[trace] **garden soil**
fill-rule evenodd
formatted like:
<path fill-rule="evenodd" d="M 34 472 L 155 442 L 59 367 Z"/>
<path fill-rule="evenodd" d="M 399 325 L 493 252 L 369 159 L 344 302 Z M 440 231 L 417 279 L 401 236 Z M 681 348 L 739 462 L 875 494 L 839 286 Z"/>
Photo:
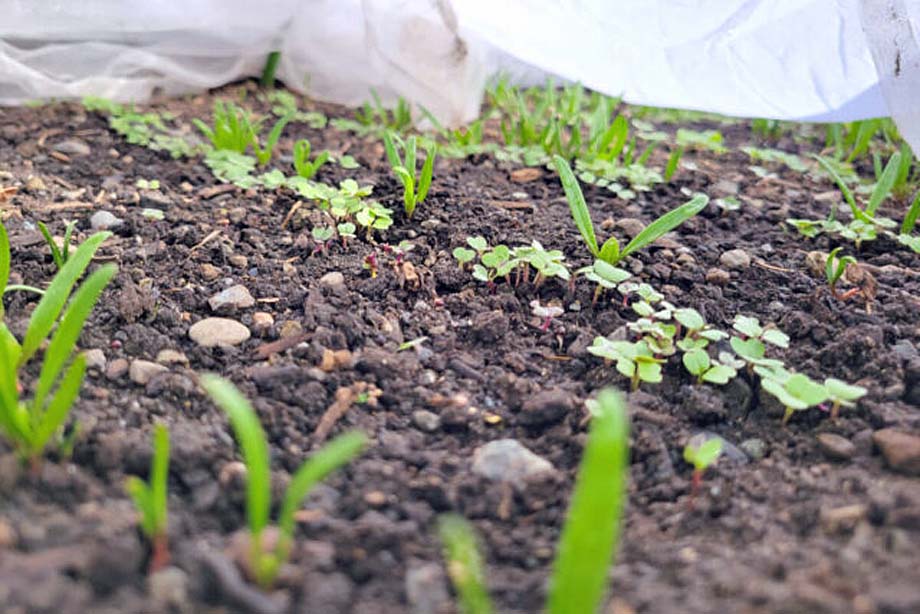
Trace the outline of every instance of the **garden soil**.
<path fill-rule="evenodd" d="M 324 220 L 289 191 L 245 190 L 218 183 L 199 159 L 181 160 L 124 142 L 101 117 L 72 102 L 0 111 L 0 185 L 10 187 L 0 205 L 13 245 L 14 282 L 41 285 L 55 269 L 34 223 L 42 219 L 60 236 L 66 220 L 76 220 L 80 240 L 91 234 L 90 216 L 105 210 L 120 220 L 96 261 L 118 263 L 119 272 L 90 318 L 79 343 L 93 359 L 74 413 L 78 427 L 71 457 L 53 453 L 41 467 L 24 469 L 0 443 L 0 610 L 6 614 L 45 613 L 273 612 L 380 614 L 457 612 L 435 532 L 438 515 L 454 510 L 471 520 L 482 540 L 488 586 L 501 613 L 539 612 L 590 418 L 583 402 L 604 386 L 629 387 L 615 369 L 585 351 L 596 335 L 620 334 L 636 314 L 615 292 L 594 303 L 589 283 L 498 283 L 492 290 L 460 269 L 450 252 L 474 234 L 512 246 L 536 241 L 563 252 L 573 269 L 590 263 L 555 174 L 543 168 L 525 170 L 482 154 L 462 160 L 438 159 L 432 191 L 411 220 L 406 219 L 379 140 L 290 123 L 279 145 L 283 161 L 296 137 L 359 160 L 360 170 L 324 166 L 318 177 L 327 183 L 353 176 L 394 212 L 395 224 L 373 244 L 362 238 L 317 249 L 309 230 Z M 828 238 L 806 239 L 782 223 L 787 218 L 823 218 L 836 194 L 834 185 L 779 166 L 760 178 L 738 147 L 754 142 L 748 123 L 695 125 L 723 130 L 730 153 L 688 152 L 675 179 L 625 201 L 598 187 L 584 188 L 600 235 L 623 237 L 702 190 L 714 199 L 705 211 L 627 262 L 632 273 L 725 330 L 739 312 L 779 325 L 791 338 L 790 348 L 773 354 L 812 377 L 836 377 L 868 387 L 868 395 L 834 421 L 820 408 L 798 413 L 783 427 L 781 411 L 746 373 L 727 386 L 695 386 L 676 357 L 664 367 L 664 381 L 629 395 L 631 457 L 627 509 L 605 614 L 683 612 L 907 614 L 920 611 L 920 256 L 886 238 L 864 244 L 856 256 L 876 282 L 875 300 L 835 301 L 806 256 L 836 246 Z M 364 454 L 318 487 L 297 516 L 297 544 L 274 592 L 256 591 L 236 563 L 245 552 L 244 469 L 226 418 L 196 385 L 202 371 L 228 376 L 252 401 L 271 441 L 275 494 L 324 438 L 357 428 L 373 441 Z M 126 475 L 147 475 L 153 424 L 168 424 L 172 445 L 169 490 L 171 566 L 148 579 L 149 552 L 124 489 Z M 553 466 L 526 477 L 511 473 L 492 480 L 473 470 L 477 448 L 499 439 L 513 439 Z M 720 435 L 728 448 L 695 494 L 682 446 L 699 432 Z M 244 324 L 253 334 L 238 346 L 202 347 L 187 334 L 193 323 L 220 316 Z M 184 121 L 209 115 L 213 94 L 156 103 Z M 6 296 L 8 325 L 21 335 L 35 299 L 26 293 Z M 567 308 L 545 331 L 530 309 L 533 299 Z M 790 151 L 818 151 L 824 142 L 785 137 L 775 146 Z M 250 294 L 215 309 L 208 299 L 235 284 Z M 415 247 L 403 256 L 385 247 L 405 240 Z M 714 200 L 738 198 L 740 210 L 722 210 Z M 137 189 L 137 179 L 160 180 L 160 190 Z M 364 265 L 372 251 L 378 263 L 375 277 Z M 320 108 L 331 115 L 348 116 L 348 109 Z M 665 153 L 655 153 L 651 166 L 664 166 Z"/>

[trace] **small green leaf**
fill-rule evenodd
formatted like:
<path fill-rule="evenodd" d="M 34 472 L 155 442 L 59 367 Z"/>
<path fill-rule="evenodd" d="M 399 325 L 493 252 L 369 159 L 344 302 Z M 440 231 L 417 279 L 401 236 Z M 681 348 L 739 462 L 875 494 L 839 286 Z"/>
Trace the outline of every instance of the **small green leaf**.
<path fill-rule="evenodd" d="M 444 557 L 447 562 L 447 572 L 458 595 L 462 614 L 491 614 L 493 610 L 485 585 L 485 576 L 482 559 L 473 530 L 467 521 L 458 515 L 446 515 L 439 518 L 438 531 L 444 550 Z"/>
<path fill-rule="evenodd" d="M 682 224 L 703 210 L 709 202 L 709 197 L 704 194 L 698 194 L 686 203 L 660 217 L 647 226 L 623 248 L 619 256 L 620 260 L 625 258 L 635 251 L 641 249 Z"/>
<path fill-rule="evenodd" d="M 553 159 L 576 225 L 592 255 L 598 257 L 600 252 L 594 231 L 593 223 L 590 217 L 590 213 L 580 186 L 567 161 L 560 156 L 556 155 Z"/>
<path fill-rule="evenodd" d="M 773 328 L 766 328 L 761 335 L 761 340 L 781 348 L 789 348 L 789 337 L 779 329 Z"/>
<path fill-rule="evenodd" d="M 751 338 L 744 340 L 738 337 L 732 337 L 730 341 L 730 345 L 737 355 L 747 360 L 756 360 L 764 358 L 765 354 L 765 346 L 759 339 Z"/>
<path fill-rule="evenodd" d="M 682 357 L 682 362 L 689 373 L 696 376 L 700 376 L 710 368 L 711 362 L 708 353 L 703 349 L 694 349 L 684 353 Z"/>
<path fill-rule="evenodd" d="M 735 317 L 733 324 L 734 330 L 748 337 L 755 338 L 760 338 L 763 332 L 763 329 L 759 323 L 758 319 L 751 317 L 738 314 Z"/>
<path fill-rule="evenodd" d="M 851 402 L 857 400 L 862 397 L 867 393 L 867 389 L 863 387 L 849 384 L 841 380 L 834 378 L 828 378 L 823 381 L 825 389 L 831 399 L 838 401 L 844 404 L 851 404 Z"/>
<path fill-rule="evenodd" d="M 699 313 L 699 312 L 691 308 L 681 308 L 675 310 L 673 314 L 675 320 L 676 320 L 689 330 L 694 331 L 702 329 L 705 325 L 705 321 Z"/>

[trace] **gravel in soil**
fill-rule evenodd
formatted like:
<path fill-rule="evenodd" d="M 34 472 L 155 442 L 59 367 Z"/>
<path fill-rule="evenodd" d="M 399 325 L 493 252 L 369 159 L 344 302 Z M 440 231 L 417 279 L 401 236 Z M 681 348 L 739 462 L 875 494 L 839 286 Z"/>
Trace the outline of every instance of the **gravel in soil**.
<path fill-rule="evenodd" d="M 290 123 L 279 148 L 288 153 L 295 138 L 307 136 L 315 148 L 354 155 L 361 169 L 323 168 L 319 178 L 330 183 L 353 175 L 396 213 L 385 242 L 411 241 L 414 279 L 381 249 L 379 274 L 372 278 L 361 264 L 375 246 L 360 240 L 313 255 L 313 212 L 305 207 L 283 224 L 297 200 L 292 194 L 222 187 L 199 160 L 180 160 L 123 142 L 97 114 L 64 104 L 0 111 L 0 181 L 20 190 L 1 206 L 13 243 L 14 271 L 26 284 L 48 279 L 54 268 L 33 224 L 40 219 L 61 234 L 65 220 L 76 219 L 81 238 L 103 224 L 116 234 L 102 249 L 101 259 L 118 263 L 120 271 L 83 332 L 80 347 L 91 350 L 91 367 L 75 412 L 81 431 L 71 459 L 51 457 L 38 473 L 22 473 L 7 449 L 0 447 L 0 602 L 5 612 L 186 612 L 437 613 L 454 611 L 433 528 L 438 513 L 454 510 L 471 519 L 486 546 L 489 588 L 503 613 L 540 611 L 549 569 L 585 435 L 584 400 L 604 385 L 626 386 L 614 370 L 585 352 L 595 335 L 609 335 L 634 318 L 613 296 L 592 307 L 592 287 L 498 285 L 492 292 L 458 269 L 450 251 L 474 234 L 514 246 L 538 240 L 577 266 L 589 263 L 555 175 L 541 168 L 523 175 L 487 156 L 438 161 L 431 193 L 412 221 L 405 220 L 379 142 Z M 612 571 L 610 612 L 920 612 L 920 439 L 920 290 L 918 256 L 885 239 L 865 244 L 857 257 L 875 273 L 879 290 L 870 315 L 860 302 L 835 302 L 805 263 L 808 251 L 831 249 L 828 239 L 806 240 L 779 223 L 787 217 L 823 217 L 826 203 L 817 197 L 833 187 L 782 168 L 764 179 L 750 172 L 744 153 L 686 154 L 697 167 L 626 202 L 596 188 L 585 188 L 597 224 L 618 236 L 687 200 L 680 188 L 739 198 L 742 209 L 725 213 L 713 206 L 628 262 L 635 274 L 724 329 L 738 312 L 778 324 L 792 339 L 782 359 L 814 377 L 836 377 L 868 387 L 868 396 L 834 422 L 821 410 L 798 413 L 784 429 L 779 409 L 744 376 L 723 387 L 694 387 L 678 362 L 667 363 L 664 382 L 629 395 L 632 422 L 629 503 L 618 561 Z M 276 493 L 323 438 L 349 428 L 362 429 L 375 443 L 364 455 L 316 489 L 299 515 L 297 546 L 274 594 L 260 593 L 245 582 L 237 566 L 243 511 L 243 469 L 226 420 L 195 384 L 199 371 L 227 375 L 251 398 L 271 441 Z M 147 473 L 153 423 L 169 425 L 173 450 L 169 484 L 172 567 L 146 577 L 147 550 L 135 527 L 135 513 L 122 488 L 125 475 Z M 701 432 L 719 434 L 730 446 L 690 504 L 690 468 L 680 458 L 685 441 Z M 161 103 L 184 120 L 209 114 L 211 95 Z M 9 325 L 21 334 L 33 299 L 19 292 L 7 297 Z M 568 307 L 545 332 L 528 307 L 534 298 Z M 740 126 L 724 129 L 730 145 L 750 137 Z M 135 188 L 141 178 L 160 180 L 160 191 Z M 338 403 L 347 405 L 333 424 L 323 417 Z M 143 215 L 146 207 L 164 211 L 161 222 Z M 400 352 L 401 344 L 424 337 L 425 341 Z"/>

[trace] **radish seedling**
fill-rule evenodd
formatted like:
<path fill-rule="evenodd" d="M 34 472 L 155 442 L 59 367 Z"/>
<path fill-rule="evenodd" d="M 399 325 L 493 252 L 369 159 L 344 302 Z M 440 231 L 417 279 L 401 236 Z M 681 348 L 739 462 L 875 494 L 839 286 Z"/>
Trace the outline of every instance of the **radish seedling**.
<path fill-rule="evenodd" d="M 824 387 L 828 396 L 828 400 L 832 401 L 832 407 L 830 413 L 831 419 L 837 419 L 841 406 L 853 406 L 856 401 L 865 395 L 867 391 L 864 387 L 848 384 L 841 380 L 834 378 L 828 378 L 824 380 Z"/>
<path fill-rule="evenodd" d="M 426 157 L 422 166 L 421 174 L 417 175 L 416 161 L 417 149 L 416 137 L 412 136 L 404 140 L 394 133 L 388 132 L 384 134 L 385 151 L 393 172 L 402 184 L 404 189 L 403 197 L 404 209 L 407 217 L 411 218 L 417 206 L 423 202 L 427 196 L 432 181 L 433 167 L 437 151 L 435 144 L 426 149 Z"/>
<path fill-rule="evenodd" d="M 542 323 L 540 326 L 540 331 L 545 332 L 548 330 L 553 319 L 563 314 L 565 310 L 564 308 L 557 305 L 542 305 L 539 300 L 535 299 L 530 302 L 531 311 L 534 315 L 542 319 Z"/>
<path fill-rule="evenodd" d="M 837 293 L 837 284 L 849 265 L 856 263 L 856 259 L 851 256 L 843 256 L 837 259 L 837 253 L 843 248 L 837 247 L 828 254 L 825 264 L 825 272 L 827 283 L 832 295 L 836 299 L 844 299 L 849 297 L 846 295 L 842 296 Z M 855 289 L 857 293 L 859 289 Z"/>
<path fill-rule="evenodd" d="M 73 289 L 99 247 L 112 233 L 100 232 L 91 236 L 74 251 L 55 276 L 32 312 L 23 340 L 19 342 L 5 325 L 0 321 L 0 432 L 11 444 L 19 457 L 37 467 L 44 449 L 63 425 L 79 392 L 85 369 L 85 357 L 81 354 L 74 355 L 75 346 L 84 324 L 102 292 L 117 270 L 116 265 L 104 265 L 88 276 L 72 295 Z M 44 357 L 32 399 L 20 399 L 19 372 L 47 340 Z M 0 222 L 0 286 L 5 286 L 9 273 L 10 256 L 6 230 Z"/>
<path fill-rule="evenodd" d="M 737 375 L 737 370 L 730 364 L 724 364 L 719 361 L 711 359 L 707 351 L 701 348 L 694 348 L 684 352 L 682 362 L 689 373 L 697 377 L 697 383 L 705 382 L 724 385 Z"/>
<path fill-rule="evenodd" d="M 324 151 L 317 155 L 312 161 L 310 160 L 311 146 L 307 139 L 300 139 L 295 144 L 293 148 L 293 165 L 298 175 L 308 180 L 313 178 L 321 167 L 329 160 L 330 154 L 328 151 Z"/>
<path fill-rule="evenodd" d="M 634 252 L 645 247 L 680 225 L 704 209 L 708 202 L 708 196 L 701 194 L 696 196 L 688 202 L 655 220 L 641 231 L 621 250 L 619 241 L 614 237 L 610 237 L 599 248 L 590 214 L 578 181 L 572 172 L 567 161 L 557 155 L 554 160 L 576 225 L 592 255 L 613 265 L 617 264 Z"/>
<path fill-rule="evenodd" d="M 529 281 L 529 266 L 537 272 L 533 282 L 535 287 L 540 287 L 545 280 L 549 278 L 557 277 L 567 282 L 571 277 L 569 270 L 564 263 L 565 255 L 559 250 L 545 250 L 539 241 L 533 240 L 530 246 L 520 246 L 513 249 L 513 257 L 519 267 L 525 269 L 524 278 L 525 282 Z"/>
<path fill-rule="evenodd" d="M 820 404 L 827 400 L 829 396 L 825 386 L 813 380 L 805 374 L 795 373 L 790 374 L 783 369 L 775 369 L 769 375 L 764 371 L 760 372 L 762 376 L 761 385 L 764 390 L 775 396 L 786 409 L 782 421 L 785 426 L 795 411 L 801 411 Z"/>
<path fill-rule="evenodd" d="M 206 374 L 201 377 L 201 383 L 213 400 L 228 416 L 242 451 L 247 470 L 246 477 L 246 508 L 251 544 L 249 555 L 250 568 L 258 585 L 264 589 L 271 588 L 282 565 L 288 561 L 294 539 L 295 513 L 314 486 L 328 475 L 357 456 L 366 445 L 367 439 L 362 433 L 352 432 L 341 435 L 332 440 L 301 465 L 292 477 L 284 495 L 278 518 L 279 540 L 272 549 L 263 544 L 263 533 L 268 526 L 271 506 L 271 488 L 269 446 L 264 432 L 254 411 L 246 398 L 228 381 L 214 375 Z"/>
<path fill-rule="evenodd" d="M 662 369 L 661 364 L 666 361 L 655 356 L 645 340 L 633 342 L 623 341 L 612 341 L 604 337 L 598 336 L 587 350 L 594 355 L 615 362 L 617 371 L 631 380 L 631 390 L 638 390 L 640 382 L 657 383 L 662 382 Z"/>
<path fill-rule="evenodd" d="M 701 485 L 703 475 L 706 469 L 714 464 L 721 454 L 723 446 L 723 440 L 718 437 L 713 437 L 700 441 L 694 441 L 695 437 L 685 446 L 683 453 L 684 460 L 693 466 L 691 498 L 695 496 Z"/>
<path fill-rule="evenodd" d="M 140 516 L 139 524 L 141 530 L 150 543 L 152 551 L 148 569 L 151 574 L 168 565 L 169 558 L 167 529 L 168 523 L 167 486 L 169 459 L 169 435 L 165 426 L 159 424 L 154 428 L 153 445 L 153 454 L 149 476 L 149 484 L 134 475 L 126 480 L 126 489 L 131 497 Z"/>
<path fill-rule="evenodd" d="M 600 259 L 596 259 L 592 265 L 578 270 L 577 273 L 584 275 L 586 279 L 595 283 L 596 285 L 592 300 L 592 306 L 596 303 L 602 293 L 607 290 L 616 288 L 632 275 L 629 272 L 614 266 Z"/>

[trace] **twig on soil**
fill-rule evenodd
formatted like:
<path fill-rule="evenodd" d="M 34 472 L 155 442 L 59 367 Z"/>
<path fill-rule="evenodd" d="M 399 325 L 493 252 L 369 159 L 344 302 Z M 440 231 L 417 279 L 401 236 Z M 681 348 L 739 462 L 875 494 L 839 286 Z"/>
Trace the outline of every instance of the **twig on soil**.
<path fill-rule="evenodd" d="M 274 354 L 282 352 L 301 343 L 310 337 L 311 333 L 302 333 L 282 338 L 276 341 L 264 344 L 260 346 L 256 349 L 256 356 L 260 359 L 265 359 Z"/>
<path fill-rule="evenodd" d="M 326 439 L 334 426 L 362 396 L 366 398 L 366 403 L 371 406 L 376 406 L 377 399 L 382 392 L 372 384 L 365 382 L 356 382 L 350 386 L 338 388 L 335 394 L 335 400 L 324 413 L 314 432 L 314 439 L 316 444 L 320 443 Z"/>
<path fill-rule="evenodd" d="M 222 229 L 216 229 L 210 233 L 200 242 L 191 248 L 188 255 L 187 254 L 186 260 L 190 259 L 193 254 L 199 249 L 209 242 L 222 233 Z"/>
<path fill-rule="evenodd" d="M 525 209 L 534 210 L 534 206 L 531 202 L 495 200 L 491 201 L 487 201 L 489 205 L 504 209 L 517 210 Z"/>
<path fill-rule="evenodd" d="M 770 271 L 786 273 L 791 273 L 795 271 L 785 268 L 770 264 L 762 260 L 758 259 L 754 259 L 754 264 Z"/>
<path fill-rule="evenodd" d="M 287 225 L 290 221 L 295 213 L 303 206 L 303 201 L 298 200 L 291 208 L 286 215 L 280 227 L 283 231 Z"/>

